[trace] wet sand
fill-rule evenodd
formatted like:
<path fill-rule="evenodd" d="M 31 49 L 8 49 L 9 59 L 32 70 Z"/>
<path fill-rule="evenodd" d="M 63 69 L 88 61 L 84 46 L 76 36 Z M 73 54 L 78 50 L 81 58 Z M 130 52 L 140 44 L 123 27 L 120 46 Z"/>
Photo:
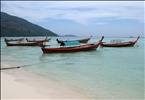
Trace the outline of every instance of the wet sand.
<path fill-rule="evenodd" d="M 1 98 L 2 100 L 11 99 L 50 99 L 71 99 L 85 99 L 89 100 L 89 97 L 83 91 L 78 89 L 74 87 L 72 87 L 62 84 L 58 82 L 53 81 L 46 78 L 26 71 L 21 68 L 15 68 L 17 69 L 13 69 L 1 70 Z"/>

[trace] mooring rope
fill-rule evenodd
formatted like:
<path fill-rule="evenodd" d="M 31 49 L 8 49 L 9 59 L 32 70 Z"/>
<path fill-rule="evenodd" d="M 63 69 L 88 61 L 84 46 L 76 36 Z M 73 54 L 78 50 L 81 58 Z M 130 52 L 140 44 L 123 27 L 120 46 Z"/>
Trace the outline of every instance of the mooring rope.
<path fill-rule="evenodd" d="M 5 70 L 10 69 L 21 68 L 19 67 L 10 67 L 8 68 L 1 68 L 1 70 Z"/>
<path fill-rule="evenodd" d="M 38 65 L 38 64 L 51 62 L 59 61 L 68 59 L 69 58 L 65 58 L 63 59 L 51 60 L 52 61 L 41 62 L 32 64 L 19 66 L 13 67 L 1 68 L 0 70 L 15 69 L 18 68 L 31 66 L 34 65 Z"/>

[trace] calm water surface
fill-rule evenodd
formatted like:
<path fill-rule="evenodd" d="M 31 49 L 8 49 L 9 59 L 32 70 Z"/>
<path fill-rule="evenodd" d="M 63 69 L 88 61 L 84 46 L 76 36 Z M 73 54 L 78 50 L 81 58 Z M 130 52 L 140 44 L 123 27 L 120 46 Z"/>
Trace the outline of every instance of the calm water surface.
<path fill-rule="evenodd" d="M 145 57 L 144 50 L 144 46 L 145 40 L 141 37 L 138 42 L 134 47 L 112 48 L 99 47 L 97 50 L 84 52 L 66 53 L 61 53 L 43 54 L 40 47 L 7 47 L 5 43 L 3 38 L 1 38 L 1 63 L 6 67 L 10 67 L 23 66 L 28 65 L 27 67 L 23 67 L 26 71 L 32 72 L 47 78 L 54 80 L 58 82 L 78 88 L 87 93 L 94 99 L 102 98 L 107 99 L 144 99 L 144 55 Z M 51 41 L 47 44 L 49 45 L 58 46 L 57 42 L 55 41 L 57 37 L 53 37 Z M 69 39 L 76 39 L 87 38 L 85 37 L 58 37 L 63 40 Z M 90 43 L 99 41 L 102 37 L 91 37 L 93 38 L 89 41 Z M 126 41 L 130 40 L 134 40 L 137 38 L 119 38 Z M 104 38 L 103 41 L 108 42 L 114 38 Z M 45 37 L 39 37 L 41 39 Z"/>

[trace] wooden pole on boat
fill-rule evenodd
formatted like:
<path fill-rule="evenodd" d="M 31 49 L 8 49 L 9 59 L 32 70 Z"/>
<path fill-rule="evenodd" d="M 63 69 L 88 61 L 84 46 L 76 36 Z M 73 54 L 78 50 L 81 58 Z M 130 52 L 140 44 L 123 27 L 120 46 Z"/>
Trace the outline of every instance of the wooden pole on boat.
<path fill-rule="evenodd" d="M 40 47 L 44 47 L 47 39 L 48 37 L 47 35 L 43 43 L 41 43 Z"/>
<path fill-rule="evenodd" d="M 137 43 L 140 37 L 139 35 L 138 37 L 135 42 L 135 43 L 137 46 L 138 48 L 139 46 Z"/>
<path fill-rule="evenodd" d="M 48 36 L 46 36 L 45 41 L 47 40 Z"/>
<path fill-rule="evenodd" d="M 102 36 L 101 40 L 98 42 L 102 42 L 102 41 L 104 38 L 104 36 Z"/>
<path fill-rule="evenodd" d="M 101 47 L 102 47 L 101 43 L 102 45 L 102 39 L 103 41 L 104 37 L 103 35 L 100 41 L 99 40 L 100 46 Z"/>
<path fill-rule="evenodd" d="M 138 39 L 137 37 L 136 42 L 139 40 L 140 36 L 138 36 Z"/>

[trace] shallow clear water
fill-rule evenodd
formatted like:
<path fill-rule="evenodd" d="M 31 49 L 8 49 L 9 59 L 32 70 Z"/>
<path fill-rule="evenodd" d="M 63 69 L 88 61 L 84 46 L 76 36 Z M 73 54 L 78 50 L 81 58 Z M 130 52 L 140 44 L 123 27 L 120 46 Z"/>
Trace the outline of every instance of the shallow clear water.
<path fill-rule="evenodd" d="M 145 57 L 144 50 L 144 46 L 145 40 L 141 37 L 138 42 L 134 47 L 112 48 L 99 47 L 97 50 L 84 52 L 65 53 L 61 53 L 43 54 L 40 47 L 7 47 L 5 43 L 3 38 L 1 38 L 1 63 L 7 67 L 23 66 L 27 65 L 29 66 L 23 67 L 26 70 L 59 82 L 68 85 L 78 88 L 84 91 L 94 99 L 100 98 L 109 99 L 143 99 L 144 95 L 144 55 Z M 58 46 L 55 40 L 59 37 L 53 37 L 51 41 L 46 44 L 50 45 Z M 58 38 L 64 40 L 68 39 L 87 38 L 85 37 L 60 37 Z M 98 37 L 94 37 L 88 42 L 96 42 L 101 39 Z M 127 41 L 137 39 L 135 38 L 119 38 Z M 104 38 L 103 41 L 108 42 L 114 38 Z"/>

